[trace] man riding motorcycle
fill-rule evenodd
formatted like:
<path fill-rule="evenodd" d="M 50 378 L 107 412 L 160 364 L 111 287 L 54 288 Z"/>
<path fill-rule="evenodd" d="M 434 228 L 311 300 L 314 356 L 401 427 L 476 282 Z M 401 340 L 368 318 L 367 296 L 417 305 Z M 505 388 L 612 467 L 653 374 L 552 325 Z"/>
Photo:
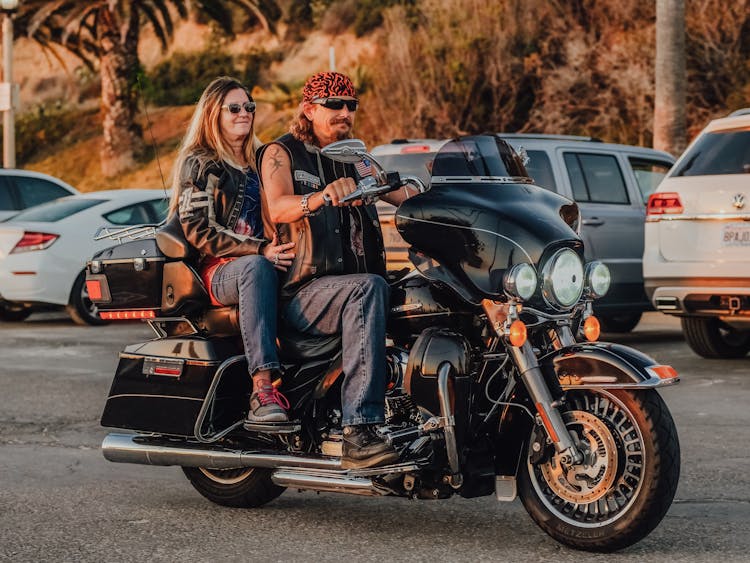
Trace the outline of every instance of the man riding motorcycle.
<path fill-rule="evenodd" d="M 287 326 L 299 332 L 317 335 L 341 334 L 343 347 L 343 369 L 345 376 L 342 387 L 343 429 L 342 468 L 363 468 L 393 463 L 398 457 L 397 451 L 377 434 L 375 425 L 384 423 L 385 361 L 385 323 L 390 289 L 385 279 L 384 247 L 375 208 L 341 200 L 356 189 L 356 180 L 369 174 L 366 169 L 335 162 L 320 153 L 320 149 L 336 141 L 349 138 L 358 104 L 355 88 L 347 76 L 334 72 L 324 72 L 311 76 L 303 87 L 303 100 L 288 133 L 265 147 L 259 155 L 267 236 L 277 234 L 282 242 L 298 241 L 298 258 L 283 278 L 282 293 L 282 317 Z M 397 206 L 405 198 L 405 194 L 401 192 L 384 198 Z"/>

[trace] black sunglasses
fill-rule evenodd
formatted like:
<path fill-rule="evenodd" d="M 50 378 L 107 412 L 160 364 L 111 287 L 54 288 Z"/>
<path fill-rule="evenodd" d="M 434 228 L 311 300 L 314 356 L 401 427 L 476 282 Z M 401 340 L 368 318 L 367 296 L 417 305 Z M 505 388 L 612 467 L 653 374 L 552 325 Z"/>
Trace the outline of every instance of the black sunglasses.
<path fill-rule="evenodd" d="M 347 107 L 348 111 L 353 112 L 357 111 L 358 105 L 358 100 L 348 100 L 336 98 L 320 98 L 312 101 L 312 103 L 318 104 L 328 109 L 335 110 L 341 110 L 345 106 Z"/>
<path fill-rule="evenodd" d="M 239 114 L 242 108 L 248 113 L 254 113 L 256 109 L 256 103 L 253 101 L 249 101 L 242 104 L 237 103 L 233 103 L 222 105 L 222 109 L 227 109 L 230 113 L 235 114 Z"/>

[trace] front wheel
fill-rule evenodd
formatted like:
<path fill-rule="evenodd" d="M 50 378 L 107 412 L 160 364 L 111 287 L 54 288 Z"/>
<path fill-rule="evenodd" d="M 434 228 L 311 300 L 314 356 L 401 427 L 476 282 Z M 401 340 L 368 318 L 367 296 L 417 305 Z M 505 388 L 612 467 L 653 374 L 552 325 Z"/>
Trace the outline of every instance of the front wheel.
<path fill-rule="evenodd" d="M 267 469 L 253 468 L 246 467 L 242 468 L 220 470 L 216 469 L 183 467 L 183 471 L 195 489 L 206 498 L 219 505 L 242 508 L 256 508 L 268 503 L 282 494 L 286 488 L 275 485 L 271 479 L 271 471 Z"/>
<path fill-rule="evenodd" d="M 585 458 L 582 464 L 570 466 L 550 446 L 546 456 L 539 459 L 529 447 L 529 460 L 519 471 L 519 495 L 526 509 L 538 525 L 557 541 L 575 548 L 590 551 L 609 552 L 624 548 L 642 539 L 658 525 L 671 505 L 678 483 L 680 468 L 680 448 L 675 426 L 667 407 L 656 391 L 596 390 L 569 391 L 567 398 L 568 411 L 563 414 L 567 427 L 576 440 Z"/>

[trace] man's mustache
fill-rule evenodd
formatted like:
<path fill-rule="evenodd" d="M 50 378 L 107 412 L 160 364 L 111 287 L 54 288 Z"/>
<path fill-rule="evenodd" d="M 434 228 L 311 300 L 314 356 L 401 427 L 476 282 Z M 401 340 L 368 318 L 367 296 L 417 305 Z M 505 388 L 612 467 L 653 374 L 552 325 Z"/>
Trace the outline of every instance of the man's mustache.
<path fill-rule="evenodd" d="M 344 123 L 350 126 L 352 125 L 351 119 L 348 117 L 344 116 L 342 117 L 336 117 L 332 119 L 331 119 L 330 123 L 333 125 L 339 124 L 340 123 Z"/>

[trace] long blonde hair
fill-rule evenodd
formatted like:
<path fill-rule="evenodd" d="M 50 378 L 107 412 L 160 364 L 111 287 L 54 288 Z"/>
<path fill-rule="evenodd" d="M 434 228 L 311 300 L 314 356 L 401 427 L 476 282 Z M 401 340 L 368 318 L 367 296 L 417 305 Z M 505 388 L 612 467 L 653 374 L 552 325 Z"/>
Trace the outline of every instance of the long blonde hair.
<path fill-rule="evenodd" d="M 173 167 L 171 180 L 172 192 L 169 215 L 173 215 L 177 209 L 183 183 L 190 172 L 185 165 L 189 158 L 196 159 L 198 166 L 197 175 L 201 175 L 209 164 L 223 161 L 240 168 L 241 164 L 237 163 L 227 142 L 221 131 L 220 124 L 220 117 L 225 96 L 233 89 L 242 89 L 252 101 L 251 93 L 239 80 L 226 76 L 221 76 L 212 81 L 203 92 L 198 102 L 181 145 Z M 253 127 L 244 142 L 242 148 L 246 162 L 253 171 L 257 171 L 255 153 L 261 144 L 254 132 L 254 118 Z"/>

